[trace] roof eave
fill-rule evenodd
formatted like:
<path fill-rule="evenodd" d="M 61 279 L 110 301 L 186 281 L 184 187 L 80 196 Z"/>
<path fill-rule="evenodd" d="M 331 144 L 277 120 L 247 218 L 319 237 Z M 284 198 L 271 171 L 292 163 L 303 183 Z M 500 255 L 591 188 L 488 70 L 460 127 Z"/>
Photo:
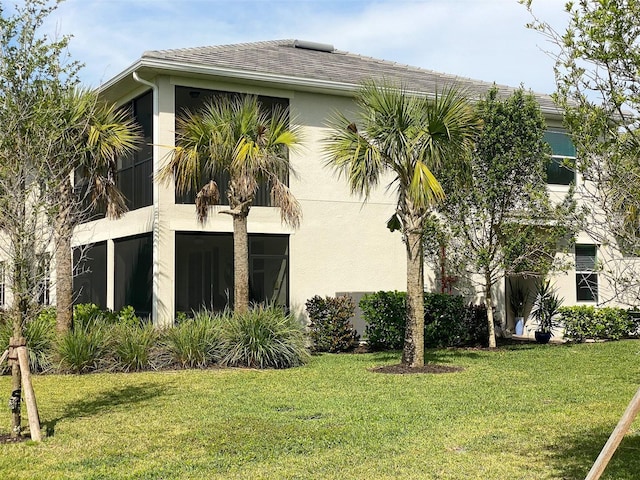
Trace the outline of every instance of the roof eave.
<path fill-rule="evenodd" d="M 292 86 L 302 90 L 330 92 L 335 94 L 350 95 L 359 88 L 358 84 L 347 83 L 275 74 L 212 66 L 200 65 L 190 63 L 170 61 L 143 57 L 117 75 L 98 87 L 98 92 L 103 92 L 112 88 L 124 80 L 130 78 L 134 72 L 144 69 L 168 73 L 177 73 L 191 75 L 203 75 L 238 79 L 253 83 L 267 83 L 273 85 Z"/>

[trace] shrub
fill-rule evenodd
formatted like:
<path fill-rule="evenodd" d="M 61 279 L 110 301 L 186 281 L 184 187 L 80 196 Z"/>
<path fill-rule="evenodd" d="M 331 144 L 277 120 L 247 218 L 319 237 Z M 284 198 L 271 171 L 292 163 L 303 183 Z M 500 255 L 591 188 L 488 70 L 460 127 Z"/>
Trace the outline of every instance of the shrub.
<path fill-rule="evenodd" d="M 59 369 L 64 372 L 79 373 L 84 373 L 97 370 L 105 363 L 105 354 L 107 350 L 107 346 L 106 325 L 100 322 L 91 322 L 86 325 L 76 325 L 71 329 L 59 338 L 55 348 L 55 356 L 59 364 Z"/>
<path fill-rule="evenodd" d="M 306 302 L 306 309 L 311 321 L 309 328 L 314 351 L 335 353 L 349 351 L 355 348 L 359 342 L 359 336 L 350 321 L 354 314 L 355 306 L 352 299 L 348 296 L 332 297 L 328 296 L 323 298 L 317 295 Z"/>
<path fill-rule="evenodd" d="M 56 307 L 47 307 L 41 311 L 35 320 L 26 323 L 25 328 L 25 336 L 27 340 L 27 344 L 29 356 L 29 363 L 31 372 L 42 372 L 48 370 L 51 366 L 51 356 L 55 339 L 56 331 Z"/>
<path fill-rule="evenodd" d="M 86 304 L 80 304 L 74 305 L 73 312 L 73 324 L 74 328 L 89 329 L 94 325 L 99 324 L 103 325 L 116 323 L 118 317 L 112 312 L 107 310 L 103 310 L 95 304 L 88 303 Z"/>
<path fill-rule="evenodd" d="M 303 326 L 292 317 L 284 313 L 282 309 L 275 307 L 257 306 L 246 312 L 240 314 L 226 315 L 223 319 L 223 356 L 220 363 L 229 366 L 238 366 L 256 368 L 288 368 L 302 365 L 309 359 L 309 353 L 305 345 L 306 338 Z"/>
<path fill-rule="evenodd" d="M 117 312 L 115 321 L 118 325 L 137 326 L 141 325 L 142 319 L 136 315 L 134 307 L 130 306 L 124 306 L 121 310 Z M 103 319 L 105 315 L 109 320 L 109 312 L 103 312 Z"/>
<path fill-rule="evenodd" d="M 587 339 L 605 339 L 616 340 L 632 335 L 635 331 L 636 327 L 633 319 L 629 312 L 620 308 L 606 307 L 597 309 L 592 306 L 574 306 L 560 308 L 560 312 L 562 316 L 562 320 L 565 326 L 565 337 L 575 341 L 581 342 Z"/>
<path fill-rule="evenodd" d="M 390 292 L 380 291 L 375 293 L 364 295 L 361 300 L 359 305 L 363 313 L 363 316 L 367 323 L 365 331 L 369 348 L 376 350 L 397 350 L 403 347 L 404 339 L 406 307 L 406 293 L 396 291 Z"/>
<path fill-rule="evenodd" d="M 168 358 L 168 363 L 185 368 L 204 368 L 217 362 L 220 356 L 221 346 L 221 319 L 206 311 L 195 313 L 194 318 L 189 319 L 185 317 L 179 319 L 177 324 L 164 330 L 161 339 L 161 348 Z"/>
<path fill-rule="evenodd" d="M 425 293 L 425 346 L 429 348 L 484 345 L 488 344 L 488 331 L 486 309 L 483 305 L 465 305 L 461 296 L 433 293 Z M 402 292 L 381 292 L 365 295 L 359 303 L 367 322 L 366 333 L 369 345 L 373 350 L 398 349 L 403 348 L 405 326 L 406 304 L 406 293 Z"/>
<path fill-rule="evenodd" d="M 153 354 L 157 344 L 159 334 L 155 327 L 151 323 L 132 325 L 129 318 L 126 322 L 120 323 L 111 327 L 108 332 L 108 368 L 114 370 L 126 372 L 133 371 L 139 371 L 156 367 Z"/>
<path fill-rule="evenodd" d="M 464 302 L 462 296 L 436 293 L 424 293 L 425 317 L 425 331 L 424 335 L 425 347 L 430 348 L 437 348 L 453 346 L 459 346 L 465 344 L 465 332 L 461 330 L 462 321 L 466 314 Z"/>
<path fill-rule="evenodd" d="M 24 335 L 27 341 L 30 371 L 36 373 L 48 370 L 51 366 L 51 355 L 53 344 L 55 337 L 56 313 L 55 307 L 47 307 L 42 310 L 34 320 L 26 322 L 24 329 Z M 8 347 L 10 339 L 13 335 L 12 325 L 10 321 L 0 323 L 0 354 Z M 7 363 L 0 367 L 0 372 L 7 368 Z"/>
<path fill-rule="evenodd" d="M 469 346 L 488 346 L 489 334 L 487 310 L 485 304 L 468 304 L 465 309 L 465 315 L 460 325 L 460 329 L 463 333 L 464 341 L 460 345 Z"/>

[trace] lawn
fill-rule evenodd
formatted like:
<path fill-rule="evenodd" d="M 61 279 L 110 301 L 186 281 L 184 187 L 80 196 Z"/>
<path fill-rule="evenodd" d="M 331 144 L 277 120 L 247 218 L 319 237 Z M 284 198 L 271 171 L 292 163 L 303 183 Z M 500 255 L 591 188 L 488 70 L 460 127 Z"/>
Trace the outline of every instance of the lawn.
<path fill-rule="evenodd" d="M 462 372 L 434 375 L 389 375 L 369 372 L 372 367 L 399 362 L 399 353 L 314 356 L 308 366 L 286 370 L 202 370 L 73 376 L 34 376 L 43 428 L 49 436 L 39 445 L 29 442 L 0 446 L 0 478 L 41 479 L 467 479 L 583 479 L 640 383 L 640 341 L 624 341 L 598 344 L 505 347 L 494 352 L 478 350 L 429 350 L 428 361 L 465 367 Z M 637 479 L 640 468 L 640 422 L 638 418 L 602 478 Z M 9 395 L 10 378 L 0 377 L 0 392 Z M 2 408 L 4 417 L 0 433 L 8 433 L 9 410 Z"/>

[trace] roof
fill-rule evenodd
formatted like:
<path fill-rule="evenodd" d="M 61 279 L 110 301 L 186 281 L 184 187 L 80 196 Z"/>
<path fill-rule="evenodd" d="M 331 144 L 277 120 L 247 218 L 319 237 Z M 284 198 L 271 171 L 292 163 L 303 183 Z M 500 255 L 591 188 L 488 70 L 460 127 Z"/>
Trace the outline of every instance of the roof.
<path fill-rule="evenodd" d="M 158 69 L 183 70 L 193 73 L 208 73 L 248 79 L 278 80 L 289 85 L 309 88 L 313 86 L 339 90 L 352 91 L 365 80 L 382 79 L 391 83 L 402 85 L 409 90 L 428 93 L 453 83 L 477 96 L 487 91 L 493 83 L 456 76 L 384 60 L 372 58 L 334 49 L 333 46 L 288 39 L 270 41 L 166 50 L 146 51 L 132 69 L 143 66 Z M 548 111 L 556 110 L 551 97 L 544 94 L 536 94 L 542 108 Z M 514 88 L 498 84 L 499 91 L 509 94 Z"/>

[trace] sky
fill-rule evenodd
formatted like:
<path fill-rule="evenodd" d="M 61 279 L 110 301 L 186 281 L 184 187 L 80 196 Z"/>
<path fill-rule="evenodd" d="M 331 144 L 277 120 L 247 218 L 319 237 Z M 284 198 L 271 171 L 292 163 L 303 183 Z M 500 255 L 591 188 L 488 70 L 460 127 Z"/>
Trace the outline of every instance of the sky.
<path fill-rule="evenodd" d="M 45 27 L 51 35 L 69 34 L 73 36 L 69 49 L 72 58 L 85 64 L 80 76 L 83 85 L 95 87 L 115 76 L 140 58 L 144 51 L 282 39 L 297 39 L 332 44 L 336 49 L 427 69 L 515 87 L 521 85 L 540 93 L 554 92 L 553 61 L 548 51 L 553 48 L 541 34 L 525 27 L 532 18 L 527 9 L 516 0 L 172 0 L 65 0 L 51 16 Z M 536 15 L 561 31 L 568 20 L 562 0 L 533 0 L 533 8 Z"/>

